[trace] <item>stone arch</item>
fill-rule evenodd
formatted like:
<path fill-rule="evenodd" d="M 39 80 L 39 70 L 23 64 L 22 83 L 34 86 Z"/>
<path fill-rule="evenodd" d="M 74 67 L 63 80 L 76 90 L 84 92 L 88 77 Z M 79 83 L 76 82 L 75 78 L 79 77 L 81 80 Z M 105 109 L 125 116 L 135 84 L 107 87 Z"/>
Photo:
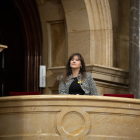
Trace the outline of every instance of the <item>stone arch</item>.
<path fill-rule="evenodd" d="M 113 43 L 112 30 L 112 25 L 111 14 L 108 0 L 61 0 L 65 13 L 66 20 L 67 24 L 68 40 L 68 55 L 75 52 L 79 52 L 84 55 L 85 60 L 87 64 L 98 64 L 108 66 L 112 66 L 113 64 L 113 51 L 112 46 L 113 48 L 112 41 Z"/>

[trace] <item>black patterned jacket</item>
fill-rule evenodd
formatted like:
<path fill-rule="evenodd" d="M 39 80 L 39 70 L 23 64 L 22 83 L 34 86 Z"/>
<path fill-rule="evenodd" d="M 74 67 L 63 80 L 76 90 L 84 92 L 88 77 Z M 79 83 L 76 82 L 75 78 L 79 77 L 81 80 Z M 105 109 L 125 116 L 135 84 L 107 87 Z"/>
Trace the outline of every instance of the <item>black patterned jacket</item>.
<path fill-rule="evenodd" d="M 84 81 L 81 82 L 81 74 L 79 74 L 77 78 L 78 80 L 78 82 L 83 90 L 84 90 L 86 96 L 87 95 L 98 95 L 95 82 L 94 81 L 92 77 L 92 74 L 88 72 L 87 71 Z M 59 94 L 64 95 L 68 95 L 69 93 L 69 88 L 71 84 L 74 80 L 73 76 L 71 75 L 69 76 L 67 81 L 65 82 L 62 81 L 63 76 L 61 74 L 60 78 L 59 89 Z"/>

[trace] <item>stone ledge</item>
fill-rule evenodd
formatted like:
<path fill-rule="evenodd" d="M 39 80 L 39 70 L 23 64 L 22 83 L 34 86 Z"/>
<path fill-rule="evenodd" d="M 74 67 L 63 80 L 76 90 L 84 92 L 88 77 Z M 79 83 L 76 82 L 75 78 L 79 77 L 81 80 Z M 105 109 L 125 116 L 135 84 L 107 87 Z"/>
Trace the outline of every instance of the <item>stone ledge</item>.
<path fill-rule="evenodd" d="M 116 140 L 120 139 L 121 140 L 138 140 L 140 137 L 139 129 L 140 127 L 140 100 L 136 99 L 121 98 L 115 97 L 89 96 L 85 96 L 81 95 L 77 96 L 73 95 L 60 95 L 56 96 L 48 95 L 28 95 L 30 96 L 0 97 L 0 122 L 1 126 L 0 133 L 0 140 L 16 140 L 14 139 L 22 140 L 83 140 L 91 140 L 95 139 L 102 140 L 100 139 Z"/>
<path fill-rule="evenodd" d="M 122 85 L 123 87 L 123 85 L 128 87 L 128 80 L 129 76 L 127 75 L 129 75 L 128 71 L 125 71 L 125 70 L 112 67 L 108 67 L 100 65 L 95 64 L 93 65 L 90 64 L 86 65 L 86 67 L 87 71 L 92 73 L 92 75 L 96 82 L 97 81 L 103 81 L 103 83 L 111 83 L 119 85 Z M 53 74 L 55 74 L 57 76 L 62 74 L 62 72 L 63 74 L 65 70 L 65 66 L 62 66 L 58 67 L 49 67 L 48 70 L 51 70 Z"/>

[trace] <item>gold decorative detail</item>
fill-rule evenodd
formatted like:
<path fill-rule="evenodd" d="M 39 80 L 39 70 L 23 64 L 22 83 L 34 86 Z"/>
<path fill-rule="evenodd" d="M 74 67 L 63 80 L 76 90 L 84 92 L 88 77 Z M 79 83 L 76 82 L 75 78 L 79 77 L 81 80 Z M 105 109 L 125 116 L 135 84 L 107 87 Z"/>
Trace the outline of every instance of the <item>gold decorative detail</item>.
<path fill-rule="evenodd" d="M 81 82 L 82 81 L 78 81 L 79 85 Z"/>

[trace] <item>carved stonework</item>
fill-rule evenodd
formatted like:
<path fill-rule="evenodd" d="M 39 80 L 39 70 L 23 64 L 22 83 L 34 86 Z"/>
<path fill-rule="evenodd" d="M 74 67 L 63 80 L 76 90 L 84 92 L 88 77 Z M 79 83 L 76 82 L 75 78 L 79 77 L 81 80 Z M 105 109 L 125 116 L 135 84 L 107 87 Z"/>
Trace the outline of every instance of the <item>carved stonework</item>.
<path fill-rule="evenodd" d="M 68 139 L 68 136 L 70 140 L 73 136 L 74 137 L 77 139 L 81 138 L 79 137 L 83 137 L 89 132 L 90 126 L 90 121 L 89 114 L 84 110 L 78 110 L 78 108 L 72 108 L 66 107 L 65 109 L 58 114 L 57 119 L 57 127 L 58 131 L 61 136 L 62 139 Z"/>
<path fill-rule="evenodd" d="M 2 45 L 0 44 L 0 52 L 4 51 L 2 50 L 9 47 L 6 47 L 8 46 Z"/>
<path fill-rule="evenodd" d="M 0 98 L 0 140 L 140 140 L 140 100 L 134 99 L 122 98 L 112 97 L 92 96 L 88 96 L 78 95 L 80 96 L 72 95 L 59 95 L 54 96 L 50 95 L 37 95 L 33 96 L 26 96 L 4 97 Z"/>

